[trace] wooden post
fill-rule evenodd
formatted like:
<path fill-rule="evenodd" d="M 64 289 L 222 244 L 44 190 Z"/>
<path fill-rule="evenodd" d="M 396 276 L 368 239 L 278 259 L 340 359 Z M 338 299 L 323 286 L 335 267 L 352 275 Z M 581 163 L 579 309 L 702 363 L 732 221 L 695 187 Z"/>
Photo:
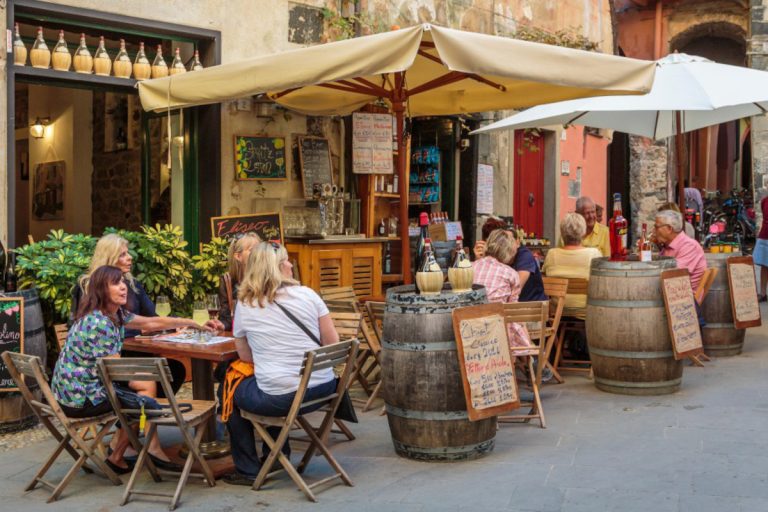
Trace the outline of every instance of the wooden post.
<path fill-rule="evenodd" d="M 685 156 L 684 152 L 682 128 L 681 123 L 681 114 L 679 110 L 675 112 L 676 126 L 676 133 L 675 137 L 676 153 L 676 162 L 678 174 L 678 201 L 680 209 L 683 215 L 683 220 L 685 217 L 685 206 L 684 183 L 684 164 L 683 159 Z"/>
<path fill-rule="evenodd" d="M 399 183 L 398 192 L 400 197 L 399 214 L 399 227 L 401 242 L 401 271 L 404 284 L 412 284 L 412 278 L 410 267 L 411 258 L 409 240 L 408 197 L 408 176 L 406 176 L 406 145 L 403 137 L 405 104 L 403 96 L 404 93 L 402 87 L 396 87 L 393 93 L 392 107 L 396 118 L 397 162 L 397 167 L 396 171 L 399 177 Z M 398 74 L 395 79 L 399 85 L 403 79 L 402 74 Z"/>

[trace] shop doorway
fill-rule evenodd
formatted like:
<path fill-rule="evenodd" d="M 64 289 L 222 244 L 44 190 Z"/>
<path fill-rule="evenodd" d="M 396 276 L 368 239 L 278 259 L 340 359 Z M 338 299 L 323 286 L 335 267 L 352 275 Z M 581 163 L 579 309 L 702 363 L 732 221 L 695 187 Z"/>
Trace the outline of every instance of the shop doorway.
<path fill-rule="evenodd" d="M 513 212 L 515 223 L 521 225 L 528 235 L 533 232 L 536 238 L 543 235 L 544 173 L 544 137 L 537 132 L 518 129 L 515 133 L 514 148 L 514 173 Z"/>

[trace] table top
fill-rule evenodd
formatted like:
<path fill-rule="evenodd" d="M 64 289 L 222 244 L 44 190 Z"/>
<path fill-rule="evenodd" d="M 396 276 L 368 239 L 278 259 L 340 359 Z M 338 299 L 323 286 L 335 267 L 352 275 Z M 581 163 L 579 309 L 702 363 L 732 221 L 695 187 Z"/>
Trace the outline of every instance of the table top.
<path fill-rule="evenodd" d="M 237 353 L 234 340 L 209 345 L 197 343 L 182 343 L 166 341 L 161 341 L 156 339 L 139 337 L 140 338 L 130 337 L 124 340 L 123 348 L 127 350 L 143 352 L 165 357 L 169 356 L 193 358 L 219 362 L 237 359 Z M 232 336 L 232 332 L 224 332 L 217 334 L 221 336 Z"/>

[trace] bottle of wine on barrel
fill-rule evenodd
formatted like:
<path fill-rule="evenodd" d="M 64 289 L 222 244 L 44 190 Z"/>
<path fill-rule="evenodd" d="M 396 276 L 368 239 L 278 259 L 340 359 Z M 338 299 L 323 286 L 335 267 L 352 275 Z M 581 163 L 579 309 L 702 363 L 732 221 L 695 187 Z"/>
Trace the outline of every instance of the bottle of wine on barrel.
<path fill-rule="evenodd" d="M 8 257 L 8 264 L 4 276 L 4 287 L 6 293 L 15 292 L 17 291 L 17 278 L 15 270 L 15 253 L 11 251 Z"/>

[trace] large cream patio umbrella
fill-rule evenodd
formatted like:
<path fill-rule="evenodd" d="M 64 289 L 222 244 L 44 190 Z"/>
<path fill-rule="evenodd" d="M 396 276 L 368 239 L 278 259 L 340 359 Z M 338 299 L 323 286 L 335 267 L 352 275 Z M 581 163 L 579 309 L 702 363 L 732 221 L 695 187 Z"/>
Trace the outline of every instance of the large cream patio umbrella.
<path fill-rule="evenodd" d="M 650 89 L 654 73 L 653 62 L 637 60 L 427 25 L 419 25 L 405 29 L 258 57 L 208 68 L 204 70 L 139 83 L 139 93 L 144 110 L 157 111 L 214 103 L 264 93 L 282 106 L 310 115 L 346 115 L 379 98 L 389 104 L 397 120 L 399 191 L 401 198 L 407 198 L 406 159 L 403 137 L 403 116 L 448 115 L 517 108 L 581 97 L 617 94 L 643 94 Z M 402 203 L 399 214 L 404 281 L 411 282 L 407 208 Z"/>

